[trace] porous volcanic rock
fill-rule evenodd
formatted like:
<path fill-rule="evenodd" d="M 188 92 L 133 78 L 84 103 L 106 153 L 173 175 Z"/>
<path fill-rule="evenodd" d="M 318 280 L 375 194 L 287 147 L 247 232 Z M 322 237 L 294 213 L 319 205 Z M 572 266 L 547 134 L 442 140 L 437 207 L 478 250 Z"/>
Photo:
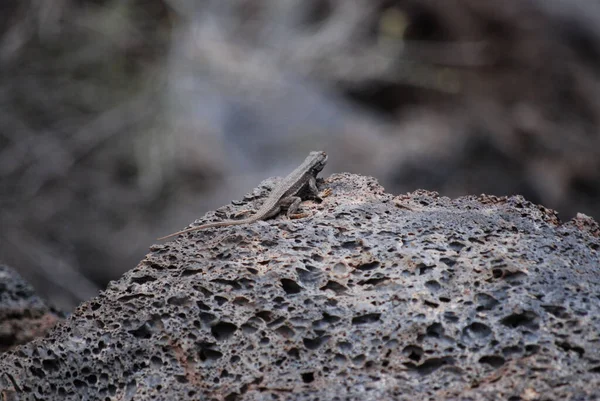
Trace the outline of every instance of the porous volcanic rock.
<path fill-rule="evenodd" d="M 191 233 L 163 245 L 155 245 L 145 259 L 99 296 L 83 304 L 48 336 L 7 352 L 0 368 L 0 382 L 5 393 L 39 400 L 429 400 L 587 400 L 600 396 L 600 243 L 596 222 L 584 216 L 563 225 L 553 211 L 527 202 L 523 197 L 472 196 L 452 200 L 424 190 L 396 197 L 385 193 L 373 178 L 338 173 L 320 184 L 334 192 L 320 204 L 306 201 L 302 207 L 311 217 L 295 220 L 275 219 L 270 221 Z M 221 209 L 219 219 L 258 205 L 273 181 L 269 180 L 242 201 Z M 203 221 L 212 220 L 216 213 L 209 213 Z"/>
<path fill-rule="evenodd" d="M 24 280 L 16 271 L 8 266 L 0 264 L 0 353 L 14 346 L 26 343 L 35 338 L 43 335 L 61 319 L 61 313 L 45 303 L 35 292 L 31 285 Z"/>

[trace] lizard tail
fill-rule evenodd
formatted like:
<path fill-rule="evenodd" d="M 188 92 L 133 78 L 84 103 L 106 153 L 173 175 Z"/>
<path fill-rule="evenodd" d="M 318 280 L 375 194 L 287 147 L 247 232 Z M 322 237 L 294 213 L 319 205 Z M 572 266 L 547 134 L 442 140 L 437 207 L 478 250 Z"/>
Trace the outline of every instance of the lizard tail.
<path fill-rule="evenodd" d="M 207 228 L 217 227 L 224 226 L 222 225 L 226 222 L 217 222 L 208 224 L 200 226 L 194 227 L 193 227 L 176 232 L 156 239 L 158 240 L 162 240 L 177 236 L 177 235 L 184 234 L 189 232 L 193 232 L 199 230 Z"/>
<path fill-rule="evenodd" d="M 157 238 L 157 240 L 164 240 L 175 236 L 189 232 L 194 231 L 195 228 L 189 228 L 191 229 L 182 230 L 165 236 Z"/>
<path fill-rule="evenodd" d="M 248 223 L 255 221 L 252 219 L 242 219 L 244 220 L 239 220 L 225 221 L 210 223 L 199 226 L 193 227 L 176 232 L 156 239 L 158 240 L 162 240 L 170 238 L 178 235 L 196 231 L 205 229 L 210 228 L 220 227 L 234 225 L 238 225 Z"/>

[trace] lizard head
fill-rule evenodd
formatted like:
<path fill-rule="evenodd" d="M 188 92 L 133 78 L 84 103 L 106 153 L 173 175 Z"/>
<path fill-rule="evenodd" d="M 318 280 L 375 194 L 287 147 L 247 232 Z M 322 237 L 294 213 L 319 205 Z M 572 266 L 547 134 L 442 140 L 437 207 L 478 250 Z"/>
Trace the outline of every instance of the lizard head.
<path fill-rule="evenodd" d="M 310 168 L 315 172 L 319 172 L 323 169 L 327 162 L 328 158 L 327 154 L 323 151 L 312 151 L 307 158 L 307 161 L 311 164 Z"/>

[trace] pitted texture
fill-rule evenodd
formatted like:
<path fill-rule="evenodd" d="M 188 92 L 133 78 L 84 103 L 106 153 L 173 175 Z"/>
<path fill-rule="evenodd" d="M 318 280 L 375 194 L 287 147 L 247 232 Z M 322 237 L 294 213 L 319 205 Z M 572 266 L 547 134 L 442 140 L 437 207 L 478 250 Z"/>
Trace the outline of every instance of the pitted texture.
<path fill-rule="evenodd" d="M 33 339 L 43 335 L 61 319 L 58 312 L 49 306 L 39 297 L 35 293 L 34 289 L 10 267 L 0 264 L 0 353 L 16 345 L 27 343 Z"/>
<path fill-rule="evenodd" d="M 154 246 L 145 260 L 96 298 L 83 304 L 45 340 L 37 340 L 8 354 L 0 370 L 0 382 L 43 400 L 199 400 L 326 400 L 443 399 L 564 400 L 589 399 L 600 394 L 600 276 L 599 239 L 594 234 L 595 221 L 584 218 L 562 225 L 553 211 L 533 205 L 518 196 L 507 198 L 484 196 L 451 200 L 423 190 L 393 198 L 371 178 L 339 173 L 320 186 L 332 188 L 334 194 L 319 205 L 306 201 L 302 207 L 313 216 L 298 220 L 276 220 L 193 233 L 166 244 Z M 244 199 L 253 204 L 260 191 Z M 239 211 L 234 206 L 223 211 Z"/>

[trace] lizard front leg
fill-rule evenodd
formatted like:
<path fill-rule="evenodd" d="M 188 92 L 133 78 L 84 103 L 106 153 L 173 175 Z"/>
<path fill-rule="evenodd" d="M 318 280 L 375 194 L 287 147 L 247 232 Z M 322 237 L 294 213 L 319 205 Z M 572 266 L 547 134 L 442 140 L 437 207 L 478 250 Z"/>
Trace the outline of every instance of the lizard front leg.
<path fill-rule="evenodd" d="M 281 207 L 287 209 L 286 216 L 291 219 L 295 219 L 300 218 L 308 216 L 306 213 L 302 213 L 296 214 L 296 213 L 299 208 L 301 201 L 302 203 L 302 198 L 295 196 L 291 196 L 281 200 Z"/>
<path fill-rule="evenodd" d="M 317 181 L 315 177 L 313 177 L 308 181 L 307 190 L 310 198 L 315 199 L 318 203 L 322 202 L 322 198 L 324 198 L 332 194 L 332 190 L 329 188 L 326 189 L 322 192 L 320 194 L 317 185 Z"/>
<path fill-rule="evenodd" d="M 310 177 L 305 187 L 302 197 L 296 196 L 292 196 L 285 198 L 280 201 L 282 208 L 286 208 L 287 210 L 286 216 L 291 219 L 296 219 L 309 216 L 309 213 L 296 213 L 303 199 L 313 199 L 320 203 L 322 201 L 321 196 L 325 197 L 331 195 L 331 189 L 324 190 L 322 194 L 319 194 L 316 177 Z"/>

